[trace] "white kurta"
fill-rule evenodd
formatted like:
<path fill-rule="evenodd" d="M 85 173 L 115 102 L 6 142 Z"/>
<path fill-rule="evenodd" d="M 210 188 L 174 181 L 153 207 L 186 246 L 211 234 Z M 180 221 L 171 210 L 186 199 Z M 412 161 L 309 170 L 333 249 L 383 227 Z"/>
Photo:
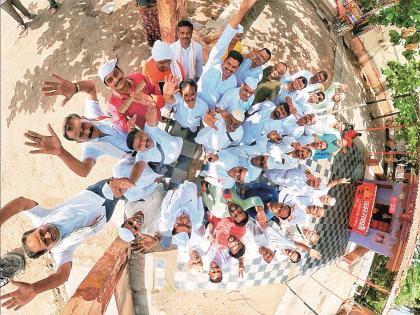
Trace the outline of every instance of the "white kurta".
<path fill-rule="evenodd" d="M 196 132 L 198 127 L 199 127 L 202 119 L 207 112 L 208 108 L 207 104 L 201 99 L 198 96 L 196 99 L 195 107 L 191 109 L 184 101 L 179 93 L 174 95 L 176 102 L 173 106 L 174 114 L 174 119 L 180 123 L 183 128 L 189 128 L 192 132 Z"/>
<path fill-rule="evenodd" d="M 169 164 L 175 162 L 178 158 L 181 152 L 183 143 L 183 139 L 180 137 L 176 137 L 171 135 L 163 130 L 161 130 L 158 126 L 154 127 L 149 126 L 147 121 L 144 128 L 144 132 L 149 135 L 151 139 L 155 142 L 155 146 L 147 150 L 142 152 L 138 152 L 136 156 L 136 161 L 155 162 L 161 162 L 162 158 L 162 154 L 157 147 L 157 142 L 161 147 L 164 155 L 163 164 Z"/>
<path fill-rule="evenodd" d="M 244 101 L 241 99 L 239 94 L 240 88 L 236 88 L 228 91 L 223 95 L 220 101 L 216 106 L 217 107 L 229 111 L 227 112 L 231 112 L 235 109 L 239 109 L 245 112 L 249 109 L 253 102 L 255 97 L 253 95 L 248 98 L 248 100 Z"/>
<path fill-rule="evenodd" d="M 263 76 L 263 65 L 259 66 L 255 68 L 251 68 L 252 61 L 248 58 L 247 58 L 245 59 L 244 59 L 240 66 L 237 70 L 235 74 L 238 84 L 238 86 L 242 84 L 248 76 L 254 78 L 259 82 L 262 80 Z"/>
<path fill-rule="evenodd" d="M 233 29 L 230 25 L 227 25 L 217 42 L 210 52 L 208 60 L 203 70 L 203 74 L 197 84 L 198 86 L 198 96 L 205 101 L 210 108 L 214 108 L 221 98 L 223 94 L 230 89 L 238 87 L 236 78 L 233 74 L 225 80 L 222 80 L 222 57 L 230 42 L 237 32 L 237 29 Z"/>
<path fill-rule="evenodd" d="M 234 146 L 239 144 L 243 136 L 243 129 L 241 125 L 234 131 L 229 133 L 229 134 L 233 141 L 230 140 L 227 134 L 226 124 L 219 112 L 216 116 L 217 120 L 215 126 L 219 129 L 217 130 L 205 125 L 205 127 L 199 131 L 195 139 L 195 142 L 203 145 L 207 152 L 216 152 L 221 150 L 230 146 Z"/>

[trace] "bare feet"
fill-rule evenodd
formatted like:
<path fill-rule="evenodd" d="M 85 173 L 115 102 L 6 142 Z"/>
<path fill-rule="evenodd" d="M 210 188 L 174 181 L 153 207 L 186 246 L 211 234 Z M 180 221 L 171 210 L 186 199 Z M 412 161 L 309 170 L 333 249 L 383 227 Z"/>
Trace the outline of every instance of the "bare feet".
<path fill-rule="evenodd" d="M 52 16 L 53 15 L 57 12 L 58 8 L 56 7 L 52 7 L 50 6 L 48 10 L 51 11 Z"/>

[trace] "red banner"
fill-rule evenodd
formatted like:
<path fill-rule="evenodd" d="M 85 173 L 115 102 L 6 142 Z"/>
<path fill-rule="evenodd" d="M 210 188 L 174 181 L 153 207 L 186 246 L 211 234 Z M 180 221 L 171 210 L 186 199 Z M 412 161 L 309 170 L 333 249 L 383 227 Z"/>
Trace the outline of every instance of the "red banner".
<path fill-rule="evenodd" d="M 392 196 L 390 200 L 389 209 L 389 213 L 391 214 L 395 214 L 396 209 L 397 207 L 398 201 L 396 197 L 394 196 Z"/>
<path fill-rule="evenodd" d="M 353 206 L 349 222 L 349 227 L 351 231 L 359 234 L 366 235 L 367 233 L 372 215 L 373 207 L 375 202 L 377 186 L 373 183 L 364 183 L 358 186 L 355 194 Z"/>

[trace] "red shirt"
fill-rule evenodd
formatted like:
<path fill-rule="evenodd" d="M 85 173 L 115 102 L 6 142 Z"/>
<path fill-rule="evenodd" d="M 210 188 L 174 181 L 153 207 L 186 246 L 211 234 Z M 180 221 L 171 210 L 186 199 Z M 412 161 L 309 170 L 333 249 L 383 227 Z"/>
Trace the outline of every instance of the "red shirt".
<path fill-rule="evenodd" d="M 218 218 L 210 214 L 208 219 L 210 224 L 211 222 L 213 226 L 213 232 L 212 234 L 214 239 L 213 243 L 218 247 L 223 248 L 227 248 L 227 240 L 230 235 L 235 236 L 240 241 L 245 234 L 246 230 L 246 226 L 239 226 L 234 222 L 232 218 L 228 217 L 224 218 Z"/>
<path fill-rule="evenodd" d="M 133 101 L 130 106 L 127 110 L 124 115 L 118 112 L 118 110 L 123 104 L 128 97 L 129 96 L 121 96 L 113 92 L 108 102 L 108 110 L 111 112 L 114 122 L 118 124 L 121 128 L 123 130 L 127 132 L 128 131 L 127 122 L 127 116 L 131 117 L 135 114 L 137 115 L 136 124 L 139 128 L 144 128 L 145 122 L 145 115 L 147 111 L 147 107 L 140 103 Z M 146 84 L 142 92 L 147 95 L 160 95 L 159 89 L 152 85 L 147 77 L 140 73 L 133 73 L 126 76 L 126 78 L 131 79 L 134 83 L 132 84 L 131 91 L 135 91 L 136 87 L 141 81 L 145 81 Z M 157 115 L 158 121 L 160 118 L 160 108 L 158 105 Z"/>

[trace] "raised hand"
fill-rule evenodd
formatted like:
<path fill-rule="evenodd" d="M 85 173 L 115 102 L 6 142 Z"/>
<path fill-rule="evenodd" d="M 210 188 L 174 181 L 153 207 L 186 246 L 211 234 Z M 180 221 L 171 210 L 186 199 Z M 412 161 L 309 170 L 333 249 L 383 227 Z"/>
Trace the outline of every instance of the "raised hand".
<path fill-rule="evenodd" d="M 134 187 L 135 185 L 130 179 L 126 178 L 115 178 L 110 180 L 109 185 L 111 188 L 120 189 L 128 189 Z"/>
<path fill-rule="evenodd" d="M 152 108 L 156 107 L 156 103 L 150 95 L 145 94 L 141 91 L 132 91 L 130 94 L 130 95 L 134 100 L 135 102 L 140 103 L 144 105 L 148 108 Z"/>
<path fill-rule="evenodd" d="M 59 138 L 53 129 L 49 123 L 48 125 L 48 129 L 50 133 L 50 136 L 42 135 L 36 132 L 29 130 L 23 135 L 33 142 L 26 142 L 24 144 L 38 149 L 32 150 L 29 152 L 32 154 L 46 154 L 59 155 L 62 153 L 63 149 L 61 142 Z"/>
<path fill-rule="evenodd" d="M 213 110 L 209 110 L 203 118 L 203 120 L 208 126 L 217 131 L 218 129 L 215 125 L 215 124 L 217 120 L 217 113 Z"/>
<path fill-rule="evenodd" d="M 127 119 L 127 126 L 130 131 L 134 130 L 136 128 L 136 124 L 137 114 L 134 114 L 132 117 Z"/>
<path fill-rule="evenodd" d="M 308 253 L 310 257 L 318 260 L 321 259 L 321 253 L 319 251 L 312 249 L 310 249 Z"/>
<path fill-rule="evenodd" d="M 245 269 L 244 262 L 242 261 L 239 262 L 238 276 L 242 278 L 243 278 Z"/>
<path fill-rule="evenodd" d="M 338 180 L 338 184 L 350 184 L 351 182 L 351 178 L 342 178 Z"/>
<path fill-rule="evenodd" d="M 51 75 L 57 80 L 55 81 L 44 81 L 44 83 L 41 89 L 44 96 L 49 96 L 62 95 L 65 97 L 61 102 L 61 106 L 64 106 L 73 96 L 77 91 L 75 84 L 55 74 Z"/>
<path fill-rule="evenodd" d="M 179 85 L 180 81 L 179 80 L 176 76 L 170 75 L 165 77 L 165 83 L 163 87 L 163 95 L 166 96 L 171 96 L 179 92 Z"/>
<path fill-rule="evenodd" d="M 31 301 L 37 294 L 34 287 L 32 283 L 20 282 L 11 280 L 12 284 L 18 287 L 18 289 L 12 292 L 0 296 L 0 299 L 8 299 L 1 305 L 8 309 L 12 309 L 12 308 L 16 311 Z"/>
<path fill-rule="evenodd" d="M 132 248 L 135 252 L 139 252 L 143 253 L 150 250 L 151 249 L 159 244 L 159 242 L 157 238 L 146 234 L 141 234 L 140 238 L 132 243 Z"/>
<path fill-rule="evenodd" d="M 267 218 L 265 213 L 262 208 L 262 210 L 261 211 L 257 211 L 256 215 L 256 219 L 262 229 L 266 229 L 268 227 L 268 223 Z"/>

